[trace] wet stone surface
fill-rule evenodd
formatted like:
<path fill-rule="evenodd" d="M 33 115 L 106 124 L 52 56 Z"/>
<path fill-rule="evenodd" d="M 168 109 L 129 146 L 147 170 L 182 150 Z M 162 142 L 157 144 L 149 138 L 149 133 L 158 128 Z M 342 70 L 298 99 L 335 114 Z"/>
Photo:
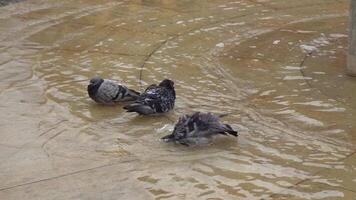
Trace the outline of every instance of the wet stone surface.
<path fill-rule="evenodd" d="M 355 115 L 356 109 L 356 79 L 345 76 L 347 33 L 348 0 L 282 0 L 158 1 L 62 0 L 29 0 L 0 8 L 0 161 L 0 199 L 238 199 L 356 199 Z M 177 98 L 175 110 L 163 116 L 147 118 L 124 112 L 121 106 L 107 107 L 95 104 L 86 95 L 87 80 L 96 75 L 117 80 L 136 90 L 166 78 L 173 79 L 176 84 Z M 171 132 L 175 121 L 179 116 L 194 111 L 230 113 L 224 120 L 240 132 L 239 138 L 217 137 L 211 145 L 190 148 L 160 142 L 159 138 Z"/>

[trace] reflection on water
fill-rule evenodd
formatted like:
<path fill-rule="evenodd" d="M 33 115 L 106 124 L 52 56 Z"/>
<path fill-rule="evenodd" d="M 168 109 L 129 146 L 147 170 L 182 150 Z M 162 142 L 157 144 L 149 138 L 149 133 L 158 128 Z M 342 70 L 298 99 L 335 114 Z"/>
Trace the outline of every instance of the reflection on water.
<path fill-rule="evenodd" d="M 15 200 L 20 195 L 31 198 L 68 199 L 94 197 L 109 199 L 114 197 L 150 199 L 349 199 L 356 196 L 353 189 L 356 182 L 346 177 L 355 173 L 355 157 L 350 154 L 354 151 L 355 137 L 355 96 L 351 94 L 355 87 L 355 80 L 344 77 L 342 70 L 346 45 L 346 2 L 322 1 L 302 2 L 270 0 L 261 2 L 249 1 L 119 1 L 30 1 L 0 8 L 0 76 L 1 80 L 0 105 L 3 131 L 0 146 L 2 151 L 0 196 Z M 149 84 L 168 78 L 175 80 L 177 98 L 175 110 L 163 116 L 145 117 L 126 112 L 119 106 L 108 107 L 96 104 L 87 97 L 86 88 L 89 79 L 96 75 L 116 80 L 136 90 L 141 90 Z M 170 132 L 179 116 L 194 111 L 230 114 L 223 119 L 241 133 L 239 137 L 217 137 L 211 145 L 188 148 L 184 146 L 164 143 L 158 139 Z M 68 187 L 50 188 L 62 181 L 70 183 Z M 27 184 L 40 180 L 47 180 L 34 184 Z M 53 180 L 49 177 L 60 177 Z"/>

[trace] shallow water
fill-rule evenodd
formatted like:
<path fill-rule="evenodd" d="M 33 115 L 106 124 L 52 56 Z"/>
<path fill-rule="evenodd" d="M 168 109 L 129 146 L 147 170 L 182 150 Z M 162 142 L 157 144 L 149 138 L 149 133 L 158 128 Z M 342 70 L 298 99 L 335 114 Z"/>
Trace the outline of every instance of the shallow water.
<path fill-rule="evenodd" d="M 355 113 L 356 109 L 355 98 L 356 80 L 344 75 L 347 34 L 348 1 L 322 0 L 307 1 L 277 0 L 255 1 L 250 0 L 232 1 L 175 1 L 171 0 L 133 1 L 27 1 L 0 8 L 0 114 L 1 118 L 0 167 L 0 199 L 249 199 L 356 199 Z M 124 112 L 121 106 L 107 107 L 95 104 L 87 97 L 86 88 L 89 79 L 96 75 L 120 81 L 132 88 L 141 91 L 149 84 L 158 82 L 164 78 L 175 80 L 177 99 L 174 111 L 159 117 L 143 117 Z M 171 132 L 179 115 L 199 111 L 230 114 L 222 120 L 241 132 L 238 139 L 231 137 L 217 137 L 211 145 L 190 148 L 161 142 L 159 138 Z"/>

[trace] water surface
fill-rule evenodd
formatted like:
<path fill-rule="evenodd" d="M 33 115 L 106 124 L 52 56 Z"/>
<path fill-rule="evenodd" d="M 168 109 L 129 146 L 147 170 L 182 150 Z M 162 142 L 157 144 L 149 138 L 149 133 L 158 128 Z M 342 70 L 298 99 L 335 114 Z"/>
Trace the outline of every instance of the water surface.
<path fill-rule="evenodd" d="M 27 1 L 0 8 L 0 114 L 1 118 L 0 167 L 0 199 L 268 199 L 356 199 L 355 124 L 355 80 L 344 75 L 347 35 L 348 1 L 341 0 L 287 1 L 283 0 L 249 1 L 175 1 L 171 0 L 135 1 L 84 0 L 78 1 Z M 96 75 L 117 80 L 136 90 L 142 90 L 148 85 L 169 77 L 175 81 L 177 98 L 175 110 L 161 117 L 141 117 L 124 111 L 121 106 L 107 107 L 96 104 L 87 97 L 86 88 L 89 79 Z M 231 137 L 217 137 L 211 145 L 190 148 L 161 142 L 159 138 L 171 132 L 178 116 L 196 111 L 230 114 L 222 120 L 241 132 L 238 139 Z"/>

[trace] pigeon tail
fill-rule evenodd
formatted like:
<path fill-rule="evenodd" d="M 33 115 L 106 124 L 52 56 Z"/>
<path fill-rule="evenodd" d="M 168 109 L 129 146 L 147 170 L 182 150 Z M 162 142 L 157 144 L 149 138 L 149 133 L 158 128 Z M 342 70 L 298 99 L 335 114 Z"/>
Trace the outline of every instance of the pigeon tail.
<path fill-rule="evenodd" d="M 161 138 L 161 140 L 162 140 L 166 142 L 171 142 L 175 141 L 174 136 L 173 134 L 169 134 L 171 135 L 167 135 Z"/>
<path fill-rule="evenodd" d="M 235 136 L 236 138 L 238 136 L 238 132 L 234 130 L 233 130 L 231 126 L 227 124 L 224 124 L 225 128 L 225 130 L 223 130 L 231 135 Z"/>
<path fill-rule="evenodd" d="M 128 89 L 128 96 L 132 97 L 133 100 L 137 100 L 139 98 L 140 94 L 140 93 L 134 90 L 130 89 Z"/>
<path fill-rule="evenodd" d="M 216 115 L 220 118 L 223 118 L 229 115 L 230 114 L 232 113 L 224 113 L 222 114 Z"/>
<path fill-rule="evenodd" d="M 128 111 L 125 112 L 136 112 L 143 115 L 148 115 L 156 113 L 152 110 L 152 108 L 146 105 L 143 105 L 138 103 L 134 103 L 123 107 L 123 108 Z"/>
<path fill-rule="evenodd" d="M 130 95 L 135 96 L 139 96 L 140 94 L 140 93 L 132 89 L 128 89 Z"/>

